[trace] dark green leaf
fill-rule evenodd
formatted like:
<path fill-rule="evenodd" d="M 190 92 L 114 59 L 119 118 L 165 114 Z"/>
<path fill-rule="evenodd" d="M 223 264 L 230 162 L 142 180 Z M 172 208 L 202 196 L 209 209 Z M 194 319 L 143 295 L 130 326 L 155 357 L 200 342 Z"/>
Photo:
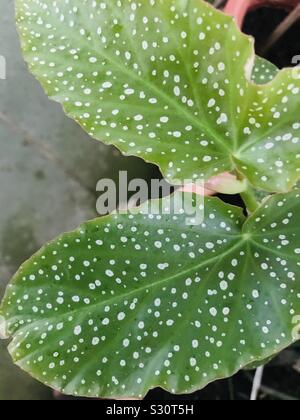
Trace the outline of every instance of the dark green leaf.
<path fill-rule="evenodd" d="M 231 17 L 226 16 L 201 0 L 109 0 L 75 0 L 71 3 L 48 0 L 17 0 L 17 17 L 24 53 L 31 70 L 41 82 L 49 96 L 62 104 L 67 113 L 82 125 L 91 136 L 120 148 L 123 152 L 136 155 L 159 165 L 165 177 L 173 182 L 202 177 L 207 179 L 216 174 L 237 169 L 255 186 L 270 192 L 290 190 L 299 177 L 299 161 L 300 153 L 299 90 L 300 86 L 299 69 L 285 69 L 266 85 L 257 85 L 250 81 L 255 56 L 252 39 L 242 34 Z"/>
<path fill-rule="evenodd" d="M 5 57 L 7 68 L 7 79 L 0 81 L 0 243 L 0 299 L 2 299 L 8 281 L 23 261 L 30 257 L 46 241 L 64 231 L 73 229 L 83 220 L 95 217 L 96 182 L 102 178 L 118 177 L 118 170 L 130 170 L 129 177 L 149 177 L 152 169 L 141 160 L 122 157 L 115 149 L 93 141 L 88 141 L 88 136 L 75 122 L 67 118 L 61 111 L 61 106 L 48 100 L 37 81 L 30 75 L 22 57 L 15 25 L 14 0 L 1 1 L 0 28 L 0 55 Z M 12 364 L 6 349 L 6 342 L 1 342 L 0 347 L 0 402 L 7 399 L 16 400 L 44 399 L 52 396 L 52 392 L 38 384 Z"/>
<path fill-rule="evenodd" d="M 170 207 L 170 198 L 152 202 L 152 215 L 147 213 L 148 209 L 145 204 L 136 215 L 113 215 L 84 224 L 77 231 L 66 234 L 49 244 L 21 267 L 8 289 L 0 311 L 2 333 L 13 338 L 10 349 L 14 361 L 25 370 L 43 382 L 66 393 L 77 395 L 115 397 L 144 396 L 151 387 L 160 386 L 174 393 L 191 392 L 218 378 L 226 377 L 255 361 L 268 358 L 299 338 L 300 292 L 299 274 L 300 230 L 298 216 L 300 209 L 299 190 L 288 194 L 275 195 L 268 199 L 261 208 L 246 221 L 241 209 L 224 204 L 217 198 L 207 199 L 205 205 L 205 220 L 200 226 L 187 226 L 185 215 L 155 215 L 159 207 Z M 175 193 L 175 201 L 179 200 L 181 193 Z"/>
<path fill-rule="evenodd" d="M 265 84 L 273 80 L 279 72 L 279 69 L 273 64 L 265 59 L 258 56 L 256 56 L 255 63 L 252 74 L 252 79 L 255 83 L 260 84 Z"/>

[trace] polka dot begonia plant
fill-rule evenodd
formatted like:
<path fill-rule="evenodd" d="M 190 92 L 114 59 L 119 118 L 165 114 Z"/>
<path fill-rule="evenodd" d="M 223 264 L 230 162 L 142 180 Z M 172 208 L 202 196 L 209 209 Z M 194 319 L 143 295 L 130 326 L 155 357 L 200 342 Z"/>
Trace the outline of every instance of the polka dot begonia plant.
<path fill-rule="evenodd" d="M 138 156 L 159 166 L 165 178 L 172 183 L 179 179 L 208 179 L 226 172 L 234 173 L 248 188 L 241 193 L 249 210 L 246 218 L 242 209 L 226 204 L 217 198 L 205 198 L 204 222 L 198 225 L 187 225 L 185 214 L 162 214 L 147 211 L 148 205 L 144 204 L 132 214 L 113 214 L 84 224 L 76 231 L 65 234 L 48 244 L 22 266 L 9 285 L 0 309 L 0 334 L 11 339 L 9 350 L 16 364 L 44 383 L 66 394 L 112 398 L 131 397 L 142 398 L 152 387 L 161 387 L 173 393 L 189 393 L 217 379 L 230 376 L 242 368 L 269 358 L 299 339 L 300 309 L 300 192 L 295 186 L 300 177 L 300 68 L 280 70 L 254 54 L 253 40 L 241 33 L 232 19 L 200 0 L 16 0 L 17 22 L 26 61 L 50 98 L 61 103 L 66 113 L 75 120 L 94 138 L 116 146 L 124 153 Z M 179 200 L 182 194 L 179 190 L 173 196 L 152 202 L 152 207 L 171 207 L 170 200 Z M 270 196 L 261 203 L 256 203 L 254 189 Z"/>

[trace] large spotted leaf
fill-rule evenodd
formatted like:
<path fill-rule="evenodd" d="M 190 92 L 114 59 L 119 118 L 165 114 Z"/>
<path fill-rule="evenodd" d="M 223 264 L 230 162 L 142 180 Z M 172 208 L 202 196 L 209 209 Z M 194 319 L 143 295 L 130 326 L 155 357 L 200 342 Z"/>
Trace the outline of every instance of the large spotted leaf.
<path fill-rule="evenodd" d="M 49 96 L 63 104 L 65 111 L 83 126 L 90 135 L 102 141 L 116 145 L 125 153 L 137 155 L 159 165 L 166 178 L 171 181 L 203 177 L 207 179 L 215 174 L 237 169 L 255 186 L 268 191 L 287 191 L 299 177 L 300 134 L 299 104 L 300 69 L 287 69 L 281 72 L 271 82 L 260 86 L 250 81 L 255 56 L 252 39 L 242 34 L 231 17 L 226 16 L 202 0 L 79 0 L 58 2 L 51 0 L 17 0 L 17 19 L 25 57 L 32 71 L 41 82 Z"/>
<path fill-rule="evenodd" d="M 225 204 L 216 198 L 206 200 L 206 215 L 202 225 L 188 226 L 184 215 L 157 215 L 158 208 L 170 208 L 170 198 L 152 202 L 152 213 L 148 214 L 146 206 L 134 215 L 113 215 L 86 223 L 76 231 L 62 236 L 48 245 L 22 266 L 9 286 L 0 311 L 2 333 L 13 338 L 9 348 L 14 361 L 21 367 L 43 382 L 63 392 L 77 395 L 115 397 L 142 396 L 152 387 L 160 386 L 174 393 L 183 393 L 195 390 L 218 378 L 225 377 L 254 361 L 267 359 L 298 338 L 300 306 L 299 255 L 300 251 L 299 190 L 285 195 L 274 195 L 246 222 L 241 209 Z M 180 192 L 175 194 L 175 201 L 181 198 Z"/>

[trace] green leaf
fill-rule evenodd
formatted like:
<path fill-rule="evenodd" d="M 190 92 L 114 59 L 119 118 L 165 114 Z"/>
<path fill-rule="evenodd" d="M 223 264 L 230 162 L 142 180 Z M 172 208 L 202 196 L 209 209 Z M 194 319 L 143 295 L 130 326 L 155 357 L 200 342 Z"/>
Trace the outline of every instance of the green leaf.
<path fill-rule="evenodd" d="M 0 310 L 3 334 L 13 337 L 9 350 L 15 362 L 23 369 L 43 382 L 68 394 L 111 397 L 144 396 L 151 387 L 160 386 L 174 393 L 184 393 L 196 390 L 216 379 L 226 377 L 255 361 L 269 358 L 299 338 L 300 292 L 299 274 L 300 230 L 298 215 L 300 210 L 299 191 L 271 196 L 255 214 L 246 221 L 241 209 L 225 204 L 217 198 L 207 198 L 205 204 L 205 221 L 199 226 L 188 226 L 184 215 L 158 215 L 158 209 L 171 207 L 171 198 L 152 202 L 152 214 L 145 205 L 133 215 L 113 215 L 84 224 L 77 231 L 66 234 L 46 246 L 21 267 L 9 287 Z M 176 203 L 182 196 L 178 191 L 174 197 Z M 184 194 L 185 199 L 191 198 L 191 194 Z"/>
<path fill-rule="evenodd" d="M 216 174 L 237 169 L 256 187 L 272 192 L 290 190 L 299 177 L 300 133 L 299 110 L 300 69 L 287 69 L 280 72 L 274 80 L 265 85 L 257 85 L 250 81 L 254 59 L 253 40 L 240 32 L 233 18 L 226 16 L 201 0 L 141 0 L 137 3 L 133 0 L 78 0 L 56 3 L 52 1 L 17 0 L 17 19 L 25 57 L 31 70 L 40 81 L 51 98 L 63 104 L 66 113 L 76 120 L 92 137 L 116 146 L 126 153 L 136 155 L 159 165 L 165 177 L 170 181 L 178 184 L 178 179 L 209 178 Z"/>
<path fill-rule="evenodd" d="M 15 26 L 14 1 L 1 2 L 0 27 L 0 54 L 6 58 L 7 68 L 7 80 L 0 80 L 0 263 L 0 300 L 10 278 L 22 263 L 41 247 L 44 242 L 64 231 L 73 229 L 82 221 L 96 216 L 95 202 L 97 181 L 102 178 L 117 178 L 119 170 L 129 170 L 129 178 L 151 178 L 152 168 L 139 159 L 123 157 L 112 147 L 93 141 L 88 141 L 88 136 L 75 122 L 67 118 L 61 111 L 61 106 L 48 100 L 38 82 L 28 73 L 20 48 Z M 44 399 L 52 396 L 52 392 L 34 381 L 12 364 L 6 350 L 6 342 L 0 343 L 0 402 L 7 399 L 18 400 Z"/>
<path fill-rule="evenodd" d="M 273 64 L 267 60 L 258 56 L 256 56 L 255 63 L 252 73 L 252 80 L 257 84 L 264 84 L 273 80 L 279 72 L 279 69 Z"/>

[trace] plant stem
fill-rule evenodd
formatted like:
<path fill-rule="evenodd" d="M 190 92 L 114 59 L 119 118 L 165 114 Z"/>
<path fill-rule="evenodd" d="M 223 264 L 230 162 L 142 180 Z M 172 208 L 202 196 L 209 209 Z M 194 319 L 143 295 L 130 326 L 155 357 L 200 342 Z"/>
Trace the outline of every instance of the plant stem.
<path fill-rule="evenodd" d="M 257 400 L 258 395 L 261 388 L 263 375 L 264 371 L 264 366 L 262 366 L 257 369 L 254 377 L 251 395 L 250 400 L 253 401 Z"/>
<path fill-rule="evenodd" d="M 241 28 L 243 24 L 245 17 L 250 10 L 258 7 L 268 6 L 273 7 L 277 7 L 279 6 L 287 9 L 291 9 L 297 7 L 299 0 L 228 0 L 226 5 L 224 9 L 224 12 L 229 15 L 235 17 L 239 27 Z"/>
<path fill-rule="evenodd" d="M 289 395 L 273 389 L 269 387 L 262 385 L 261 385 L 260 389 L 266 394 L 274 397 L 280 400 L 291 401 L 299 401 L 298 398 L 294 397 Z"/>
<path fill-rule="evenodd" d="M 300 5 L 298 5 L 287 17 L 274 31 L 270 36 L 265 45 L 261 50 L 260 53 L 262 56 L 266 54 L 274 45 L 291 27 L 300 17 Z"/>
<path fill-rule="evenodd" d="M 247 209 L 250 214 L 254 213 L 259 207 L 259 205 L 260 205 L 255 196 L 250 186 L 245 192 L 241 193 L 241 196 L 245 204 Z"/>
<path fill-rule="evenodd" d="M 245 16 L 250 7 L 253 2 L 253 0 L 246 0 L 242 1 L 232 0 L 228 0 L 228 1 L 225 7 L 224 12 L 229 15 L 234 17 L 236 19 L 237 23 L 240 28 L 242 27 Z"/>

